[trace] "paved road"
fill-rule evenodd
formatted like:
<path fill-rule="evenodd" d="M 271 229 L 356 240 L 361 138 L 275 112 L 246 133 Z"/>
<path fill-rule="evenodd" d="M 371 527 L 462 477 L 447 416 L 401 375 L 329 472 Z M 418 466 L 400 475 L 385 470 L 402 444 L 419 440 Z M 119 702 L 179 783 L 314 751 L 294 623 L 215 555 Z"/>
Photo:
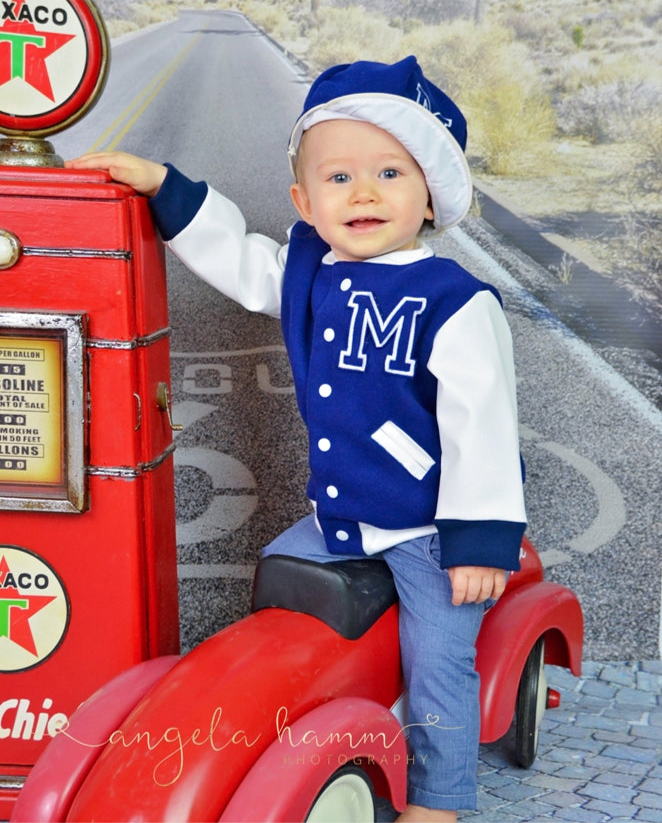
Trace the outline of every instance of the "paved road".
<path fill-rule="evenodd" d="M 550 685 L 562 691 L 564 698 L 563 706 L 546 714 L 541 727 L 537 759 L 528 771 L 513 765 L 513 741 L 510 735 L 480 750 L 478 810 L 460 814 L 461 823 L 513 823 L 553 821 L 572 823 L 618 823 L 622 821 L 662 823 L 662 766 L 660 762 L 662 734 L 662 710 L 660 696 L 661 661 L 643 663 L 586 663 L 581 679 L 559 669 L 550 670 Z M 387 801 L 380 801 L 378 820 L 386 822 L 395 819 L 395 812 Z"/>
<path fill-rule="evenodd" d="M 467 816 L 478 823 L 551 819 L 593 822 L 620 820 L 662 821 L 660 666 L 653 661 L 660 656 L 660 571 L 662 414 L 522 287 L 547 276 L 515 250 L 500 245 L 487 224 L 474 220 L 444 236 L 437 249 L 501 288 L 514 334 L 519 382 L 523 451 L 528 468 L 529 533 L 545 561 L 548 576 L 576 589 L 586 615 L 586 665 L 580 681 L 558 670 L 550 672 L 551 683 L 563 690 L 563 708 L 549 713 L 542 730 L 539 759 L 528 773 L 510 766 L 507 742 L 481 751 L 479 813 Z M 185 649 L 247 612 L 253 566 L 263 545 L 309 509 L 304 496 L 306 440 L 296 409 L 290 375 L 277 322 L 247 314 L 190 275 L 171 257 L 168 266 L 172 335 L 172 378 L 176 417 L 185 427 L 177 439 L 177 509 L 182 638 Z M 109 87 L 98 106 L 83 122 L 53 141 L 61 154 L 70 157 L 94 145 L 112 145 L 157 159 L 171 160 L 191 176 L 209 179 L 243 207 L 251 229 L 281 237 L 294 216 L 286 195 L 289 182 L 284 153 L 288 132 L 306 91 L 305 80 L 269 42 L 238 15 L 198 11 L 115 46 Z"/>
<path fill-rule="evenodd" d="M 496 283 L 502 291 L 515 338 L 524 454 L 528 468 L 529 534 L 543 556 L 550 577 L 574 587 L 586 612 L 586 659 L 651 659 L 659 656 L 661 499 L 662 415 L 519 285 L 545 275 L 530 261 L 500 245 L 482 222 L 474 219 L 465 231 L 455 230 L 439 242 L 439 252 L 456 257 L 475 274 Z M 177 491 L 183 643 L 187 648 L 246 611 L 253 565 L 263 544 L 308 510 L 304 490 L 306 446 L 277 322 L 248 314 L 190 275 L 174 258 L 168 258 L 175 412 L 185 427 L 177 442 Z M 194 178 L 207 178 L 241 205 L 251 229 L 282 238 L 294 215 L 287 196 L 289 178 L 283 151 L 306 90 L 306 79 L 240 15 L 216 12 L 189 13 L 114 48 L 112 73 L 102 100 L 86 120 L 54 140 L 59 153 L 69 157 L 93 145 L 111 145 L 176 164 Z"/>

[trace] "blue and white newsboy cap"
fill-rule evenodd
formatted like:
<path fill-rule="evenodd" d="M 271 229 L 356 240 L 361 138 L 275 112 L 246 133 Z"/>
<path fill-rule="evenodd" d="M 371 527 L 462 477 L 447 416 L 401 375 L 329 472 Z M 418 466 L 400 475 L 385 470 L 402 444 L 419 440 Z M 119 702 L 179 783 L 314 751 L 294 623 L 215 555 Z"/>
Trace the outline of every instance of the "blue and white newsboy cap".
<path fill-rule="evenodd" d="M 291 167 L 294 174 L 296 156 L 303 133 L 317 123 L 329 119 L 351 119 L 368 122 L 388 132 L 404 146 L 417 162 L 424 173 L 431 198 L 435 230 L 447 229 L 456 224 L 466 215 L 472 201 L 472 180 L 464 152 L 467 138 L 466 121 L 460 110 L 446 94 L 425 78 L 415 56 L 410 56 L 392 65 L 363 61 L 335 66 L 323 72 L 312 85 L 305 100 L 303 110 L 292 131 L 288 151 Z"/>

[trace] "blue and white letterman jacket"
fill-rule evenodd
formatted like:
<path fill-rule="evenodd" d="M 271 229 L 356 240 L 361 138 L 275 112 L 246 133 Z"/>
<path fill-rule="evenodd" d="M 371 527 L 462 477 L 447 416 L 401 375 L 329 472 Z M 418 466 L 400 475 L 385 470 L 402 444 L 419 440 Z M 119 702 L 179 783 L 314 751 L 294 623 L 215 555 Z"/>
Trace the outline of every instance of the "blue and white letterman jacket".
<path fill-rule="evenodd" d="M 190 270 L 249 309 L 280 317 L 293 374 L 298 405 L 308 429 L 310 477 L 307 490 L 330 553 L 373 554 L 410 538 L 439 532 L 443 567 L 470 565 L 517 569 L 525 520 L 511 335 L 495 288 L 475 278 L 452 260 L 438 258 L 425 246 L 356 263 L 335 260 L 328 247 L 306 223 L 294 224 L 287 247 L 261 235 L 246 234 L 244 218 L 234 204 L 203 183 L 193 183 L 171 167 L 161 190 L 149 203 L 163 238 Z"/>

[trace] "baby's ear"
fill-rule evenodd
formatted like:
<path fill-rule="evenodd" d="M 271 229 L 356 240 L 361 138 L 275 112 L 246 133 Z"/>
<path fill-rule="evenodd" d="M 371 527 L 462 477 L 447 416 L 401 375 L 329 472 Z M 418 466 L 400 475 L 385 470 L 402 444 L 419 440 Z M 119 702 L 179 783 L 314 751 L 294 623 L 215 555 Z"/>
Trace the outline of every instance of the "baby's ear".
<path fill-rule="evenodd" d="M 302 183 L 297 182 L 291 185 L 290 190 L 291 199 L 302 220 L 313 226 L 312 217 L 312 213 L 310 205 L 310 201 L 306 189 Z"/>
<path fill-rule="evenodd" d="M 428 198 L 428 202 L 424 217 L 427 221 L 434 222 L 434 213 L 432 205 L 432 199 L 430 195 Z"/>

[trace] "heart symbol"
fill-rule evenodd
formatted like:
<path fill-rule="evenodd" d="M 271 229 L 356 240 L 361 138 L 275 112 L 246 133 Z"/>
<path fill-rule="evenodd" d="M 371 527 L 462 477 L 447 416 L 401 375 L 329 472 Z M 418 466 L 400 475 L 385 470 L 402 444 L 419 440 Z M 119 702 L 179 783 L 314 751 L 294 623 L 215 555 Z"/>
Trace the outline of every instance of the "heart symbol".
<path fill-rule="evenodd" d="M 438 724 L 439 720 L 440 719 L 438 715 L 433 715 L 429 714 L 426 716 L 426 720 L 428 724 L 434 726 Z"/>

